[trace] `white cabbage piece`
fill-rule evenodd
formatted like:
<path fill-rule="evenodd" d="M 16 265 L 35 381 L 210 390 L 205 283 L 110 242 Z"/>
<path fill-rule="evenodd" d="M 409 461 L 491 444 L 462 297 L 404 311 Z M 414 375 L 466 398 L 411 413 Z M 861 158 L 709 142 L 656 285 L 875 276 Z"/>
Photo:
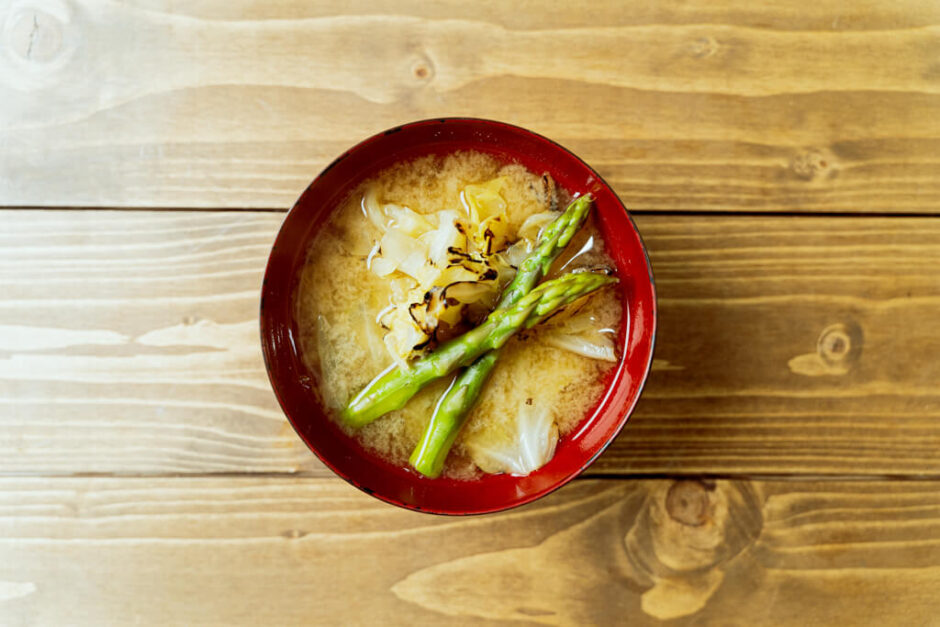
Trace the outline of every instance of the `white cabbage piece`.
<path fill-rule="evenodd" d="M 383 340 L 387 350 L 398 366 L 407 369 L 407 360 L 413 356 L 414 348 L 426 342 L 429 338 L 416 324 L 406 308 L 395 308 L 382 318 L 382 324 L 389 329 Z"/>
<path fill-rule="evenodd" d="M 412 291 L 417 285 L 416 281 L 410 277 L 404 276 L 400 276 L 395 278 L 391 278 L 388 283 L 390 290 L 390 303 L 397 307 L 401 302 L 405 302 Z"/>
<path fill-rule="evenodd" d="M 589 358 L 612 362 L 617 361 L 613 343 L 608 336 L 598 334 L 589 336 L 579 335 L 570 335 L 555 332 L 546 334 L 543 339 L 549 345 Z"/>
<path fill-rule="evenodd" d="M 403 230 L 395 226 L 390 226 L 380 241 L 380 254 L 371 259 L 370 269 L 379 276 L 385 276 L 390 273 L 389 268 L 399 271 L 413 278 L 420 283 L 424 283 L 433 278 L 428 275 L 434 271 L 428 263 L 428 250 L 426 245 L 418 239 L 410 236 Z"/>
<path fill-rule="evenodd" d="M 531 241 L 524 238 L 521 238 L 505 250 L 502 254 L 505 261 L 513 267 L 518 268 L 535 247 Z"/>
<path fill-rule="evenodd" d="M 594 315 L 587 312 L 579 312 L 566 317 L 558 316 L 550 321 L 539 336 L 540 340 L 549 345 L 581 355 L 589 358 L 613 362 L 617 361 L 616 351 L 613 339 L 615 335 L 614 329 L 604 328 Z"/>
<path fill-rule="evenodd" d="M 504 177 L 499 177 L 483 183 L 466 185 L 459 196 L 470 223 L 469 236 L 474 249 L 487 255 L 500 251 L 505 245 L 510 236 L 508 217 L 506 213 L 507 204 L 500 191 L 507 182 Z"/>
<path fill-rule="evenodd" d="M 454 327 L 464 318 L 478 320 L 494 306 L 502 289 L 515 274 L 515 269 L 505 256 L 496 253 L 508 243 L 511 232 L 506 212 L 507 204 L 501 192 L 506 180 L 501 177 L 479 184 L 466 186 L 459 194 L 465 213 L 452 209 L 445 209 L 434 214 L 422 215 L 404 206 L 391 203 L 381 204 L 375 186 L 366 190 L 361 203 L 363 213 L 381 233 L 366 260 L 367 266 L 372 273 L 389 281 L 394 312 L 383 314 L 381 323 L 385 328 L 384 344 L 396 363 L 403 365 L 417 354 L 435 332 L 439 321 Z M 532 245 L 524 243 L 520 251 L 527 253 Z M 469 288 L 470 283 L 480 285 Z"/>
<path fill-rule="evenodd" d="M 361 208 L 363 213 L 375 227 L 384 232 L 387 225 L 387 218 L 378 200 L 376 187 L 370 185 L 366 190 L 361 201 Z"/>
<path fill-rule="evenodd" d="M 501 293 L 506 286 L 515 276 L 517 272 L 517 267 L 511 264 L 505 256 L 501 254 L 491 255 L 489 259 L 491 267 L 497 271 L 499 288 L 498 292 Z"/>
<path fill-rule="evenodd" d="M 385 348 L 381 334 L 381 327 L 376 325 L 366 303 L 360 303 L 356 334 L 359 337 L 363 338 L 373 360 L 379 361 L 382 357 Z"/>
<path fill-rule="evenodd" d="M 367 269 L 377 276 L 382 277 L 388 276 L 395 271 L 397 264 L 393 259 L 387 258 L 380 255 L 381 249 L 381 242 L 376 241 L 368 254 L 366 259 Z"/>
<path fill-rule="evenodd" d="M 438 227 L 421 235 L 419 239 L 428 246 L 428 255 L 432 263 L 439 267 L 444 267 L 447 263 L 449 248 L 454 247 L 465 250 L 466 246 L 465 238 L 460 232 L 457 227 L 458 213 L 453 210 L 443 210 L 437 213 Z"/>
<path fill-rule="evenodd" d="M 547 211 L 530 215 L 520 227 L 518 232 L 519 238 L 502 253 L 506 262 L 517 268 L 534 249 L 544 229 L 561 214 L 557 212 Z"/>
<path fill-rule="evenodd" d="M 546 211 L 544 212 L 536 213 L 529 216 L 522 224 L 519 229 L 519 237 L 527 240 L 531 243 L 537 242 L 541 233 L 544 228 L 562 214 L 558 212 Z"/>
<path fill-rule="evenodd" d="M 460 195 L 462 204 L 473 224 L 479 224 L 488 218 L 499 215 L 505 216 L 507 204 L 500 193 L 507 180 L 503 177 L 499 177 L 483 183 L 466 185 Z"/>
<path fill-rule="evenodd" d="M 474 239 L 477 248 L 486 255 L 490 255 L 504 249 L 509 239 L 509 226 L 508 219 L 505 214 L 491 216 L 482 221 L 475 230 Z"/>
<path fill-rule="evenodd" d="M 391 220 L 388 224 L 389 229 L 394 228 L 407 235 L 413 238 L 417 238 L 432 229 L 432 225 L 421 215 L 408 208 L 394 204 L 386 204 L 384 207 L 384 213 Z"/>
<path fill-rule="evenodd" d="M 380 247 L 380 256 L 395 263 L 397 269 L 408 258 L 413 255 L 421 255 L 426 254 L 426 247 L 419 241 L 398 228 L 389 228 L 381 240 Z"/>
<path fill-rule="evenodd" d="M 493 430 L 470 439 L 465 443 L 471 458 L 485 473 L 507 473 L 519 476 L 525 476 L 545 465 L 553 456 L 557 445 L 559 434 L 549 407 L 543 404 L 528 404 L 522 401 L 508 433 L 496 435 Z"/>

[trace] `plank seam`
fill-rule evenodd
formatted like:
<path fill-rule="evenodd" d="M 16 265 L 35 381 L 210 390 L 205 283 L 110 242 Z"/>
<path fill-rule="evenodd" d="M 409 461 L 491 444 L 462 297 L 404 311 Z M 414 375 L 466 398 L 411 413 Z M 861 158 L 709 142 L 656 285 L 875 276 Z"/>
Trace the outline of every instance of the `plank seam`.
<path fill-rule="evenodd" d="M 587 472 L 574 480 L 713 480 L 859 482 L 881 481 L 892 482 L 940 482 L 940 473 L 925 474 L 885 473 L 861 474 L 831 473 L 700 473 L 693 472 L 677 473 L 595 473 Z M 101 473 L 97 472 L 75 473 L 58 473 L 0 472 L 0 479 L 28 478 L 33 479 L 147 479 L 299 479 L 342 480 L 337 476 L 320 472 L 303 471 L 299 472 L 265 471 L 255 472 L 240 472 L 223 471 L 219 472 L 167 473 Z"/>
<path fill-rule="evenodd" d="M 778 217 L 833 218 L 845 217 L 858 218 L 940 218 L 940 212 L 935 211 L 871 212 L 828 211 L 772 210 L 761 211 L 749 210 L 740 211 L 720 209 L 712 210 L 701 210 L 629 209 L 632 215 L 680 217 Z M 111 211 L 134 212 L 201 213 L 243 213 L 247 212 L 287 214 L 288 208 L 259 207 L 170 207 L 160 206 L 156 207 L 138 206 L 51 206 L 29 205 L 0 205 L 0 211 Z"/>

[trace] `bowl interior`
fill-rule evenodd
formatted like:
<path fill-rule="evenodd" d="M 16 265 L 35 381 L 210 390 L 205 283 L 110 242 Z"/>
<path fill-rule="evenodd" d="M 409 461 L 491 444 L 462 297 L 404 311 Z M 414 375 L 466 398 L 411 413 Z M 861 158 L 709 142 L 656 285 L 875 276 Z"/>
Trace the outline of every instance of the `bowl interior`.
<path fill-rule="evenodd" d="M 266 366 L 277 398 L 297 433 L 326 465 L 361 489 L 391 503 L 422 511 L 452 514 L 467 514 L 497 511 L 529 502 L 568 482 L 590 464 L 619 432 L 637 401 L 651 363 L 655 330 L 655 295 L 647 256 L 638 233 L 619 199 L 600 177 L 577 157 L 546 138 L 512 125 L 477 119 L 446 119 L 417 122 L 392 129 L 363 141 L 339 157 L 314 180 L 287 215 L 274 244 L 265 274 L 261 303 L 261 337 Z M 507 162 L 519 162 L 535 173 L 548 172 L 559 184 L 573 192 L 590 192 L 595 196 L 596 214 L 610 254 L 617 265 L 625 313 L 619 335 L 623 357 L 610 374 L 606 391 L 593 411 L 574 432 L 561 439 L 551 462 L 529 476 L 489 475 L 477 481 L 432 480 L 379 459 L 343 433 L 326 414 L 314 389 L 315 380 L 304 364 L 293 309 L 293 296 L 309 243 L 328 216 L 359 183 L 395 162 L 429 154 L 445 154 L 461 149 L 488 152 Z M 551 373 L 546 373 L 545 385 L 552 385 Z"/>

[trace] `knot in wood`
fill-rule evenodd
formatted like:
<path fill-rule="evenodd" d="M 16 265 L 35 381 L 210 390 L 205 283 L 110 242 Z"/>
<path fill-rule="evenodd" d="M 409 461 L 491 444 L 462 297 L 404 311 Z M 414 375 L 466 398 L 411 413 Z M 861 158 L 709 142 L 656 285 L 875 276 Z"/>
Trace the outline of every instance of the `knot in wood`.
<path fill-rule="evenodd" d="M 293 540 L 302 538 L 308 534 L 308 532 L 303 530 L 295 529 L 289 529 L 280 534 L 286 539 Z"/>
<path fill-rule="evenodd" d="M 710 502 L 710 493 L 714 491 L 715 486 L 701 481 L 691 480 L 680 480 L 671 486 L 666 496 L 665 504 L 668 515 L 674 520 L 684 525 L 696 527 L 703 525 L 709 520 Z"/>
<path fill-rule="evenodd" d="M 689 49 L 690 55 L 694 58 L 701 59 L 713 56 L 719 50 L 719 45 L 716 39 L 710 36 L 704 36 L 696 39 L 690 44 Z"/>
<path fill-rule="evenodd" d="M 828 170 L 834 172 L 831 170 L 832 162 L 832 158 L 825 155 L 821 149 L 809 149 L 808 150 L 794 157 L 791 161 L 790 167 L 796 176 L 804 180 L 809 181 L 819 178 Z"/>
<path fill-rule="evenodd" d="M 18 7 L 9 14 L 2 30 L 5 47 L 9 50 L 22 62 L 34 64 L 46 64 L 54 60 L 59 54 L 62 48 L 63 36 L 63 23 L 54 15 L 35 7 L 27 5 Z"/>
<path fill-rule="evenodd" d="M 826 363 L 847 365 L 857 359 L 861 349 L 862 339 L 861 329 L 858 325 L 837 323 L 830 325 L 823 329 L 817 341 L 817 351 L 819 355 Z"/>
<path fill-rule="evenodd" d="M 429 57 L 425 54 L 421 53 L 411 62 L 411 73 L 416 82 L 424 84 L 429 82 L 434 78 L 435 72 L 434 66 Z"/>

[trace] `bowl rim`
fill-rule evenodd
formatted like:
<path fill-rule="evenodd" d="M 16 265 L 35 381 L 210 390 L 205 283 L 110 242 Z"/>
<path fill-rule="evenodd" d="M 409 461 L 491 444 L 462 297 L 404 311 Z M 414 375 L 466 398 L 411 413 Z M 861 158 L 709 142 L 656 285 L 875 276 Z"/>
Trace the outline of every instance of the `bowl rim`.
<path fill-rule="evenodd" d="M 384 502 L 411 511 L 442 516 L 473 516 L 507 511 L 533 502 L 554 492 L 583 474 L 608 448 L 620 434 L 632 415 L 648 381 L 654 359 L 659 318 L 657 289 L 647 246 L 630 212 L 614 189 L 599 173 L 578 155 L 555 140 L 521 126 L 496 120 L 470 116 L 450 116 L 419 119 L 376 132 L 349 147 L 322 169 L 304 189 L 285 214 L 279 227 L 266 262 L 262 282 L 259 306 L 259 330 L 263 358 L 270 385 L 281 409 L 295 433 L 312 453 L 337 476 L 361 491 Z M 380 493 L 361 484 L 346 473 L 340 470 L 306 438 L 289 411 L 274 373 L 271 361 L 276 355 L 266 331 L 264 304 L 272 261 L 278 241 L 291 214 L 295 212 L 306 194 L 330 170 L 341 161 L 367 144 L 410 127 L 432 124 L 445 124 L 452 122 L 467 122 L 498 127 L 534 136 L 573 158 L 591 173 L 601 185 L 609 190 L 629 222 L 639 242 L 648 273 L 650 293 L 649 355 L 635 392 L 622 413 L 614 430 L 593 455 L 578 467 L 547 487 L 527 494 L 506 505 L 455 511 L 420 507 Z M 624 354 L 618 362 L 622 365 L 626 357 Z M 610 383 L 605 389 L 605 393 L 612 388 Z"/>

